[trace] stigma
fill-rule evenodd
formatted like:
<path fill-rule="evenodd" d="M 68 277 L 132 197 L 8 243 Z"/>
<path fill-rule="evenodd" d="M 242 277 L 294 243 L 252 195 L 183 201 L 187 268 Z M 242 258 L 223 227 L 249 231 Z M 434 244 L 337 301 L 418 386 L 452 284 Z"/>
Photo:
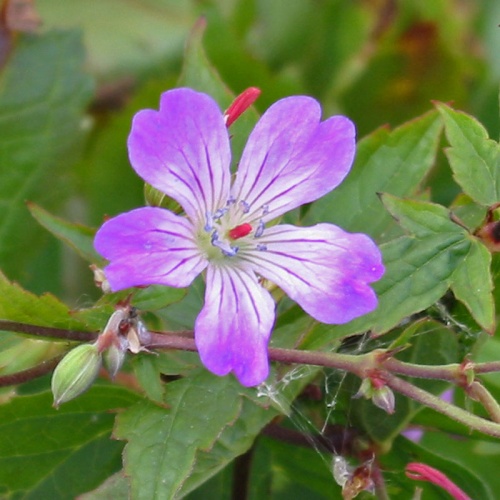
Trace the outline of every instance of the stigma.
<path fill-rule="evenodd" d="M 228 231 L 228 236 L 233 240 L 235 240 L 243 237 L 248 235 L 252 230 L 252 226 L 248 223 L 244 223 L 240 225 L 239 225 Z"/>

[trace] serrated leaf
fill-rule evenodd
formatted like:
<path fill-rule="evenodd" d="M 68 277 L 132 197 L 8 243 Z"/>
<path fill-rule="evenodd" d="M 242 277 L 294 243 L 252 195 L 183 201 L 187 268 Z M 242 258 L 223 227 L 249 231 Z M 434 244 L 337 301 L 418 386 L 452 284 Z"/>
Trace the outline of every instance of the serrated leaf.
<path fill-rule="evenodd" d="M 451 288 L 457 299 L 461 301 L 467 308 L 477 323 L 489 333 L 493 334 L 495 330 L 495 306 L 493 296 L 493 283 L 490 270 L 491 264 L 491 254 L 485 246 L 477 240 L 472 239 L 469 251 L 457 268 L 452 278 Z"/>
<path fill-rule="evenodd" d="M 70 222 L 55 216 L 37 205 L 33 203 L 29 203 L 28 208 L 35 219 L 46 229 L 57 238 L 67 244 L 72 248 L 84 259 L 89 262 L 99 265 L 103 265 L 105 261 L 95 250 L 93 244 L 95 229 L 83 225 Z"/>
<path fill-rule="evenodd" d="M 55 31 L 38 36 L 23 35 L 19 37 L 15 49 L 0 76 L 0 258 L 3 270 L 11 276 L 20 277 L 24 261 L 35 248 L 33 242 L 43 232 L 29 215 L 24 204 L 25 199 L 44 200 L 51 204 L 60 203 L 69 194 L 68 183 L 63 174 L 67 171 L 70 161 L 75 161 L 79 152 L 79 144 L 84 134 L 82 123 L 83 113 L 90 97 L 92 87 L 90 78 L 82 72 L 83 52 L 79 33 Z"/>
<path fill-rule="evenodd" d="M 136 499 L 149 499 L 172 498 L 177 494 L 192 474 L 197 464 L 197 455 L 201 452 L 211 452 L 219 439 L 229 430 L 227 426 L 236 426 L 224 463 L 247 450 L 259 429 L 277 414 L 274 410 L 251 406 L 246 410 L 245 398 L 255 393 L 251 390 L 243 388 L 231 377 L 216 377 L 202 369 L 189 378 L 169 383 L 166 392 L 165 408 L 144 400 L 119 416 L 115 433 L 117 438 L 128 440 L 124 454 L 126 472 L 131 478 L 131 496 Z M 212 462 L 208 473 L 196 468 L 199 483 L 218 470 Z M 230 443 L 223 444 L 222 450 Z"/>
<path fill-rule="evenodd" d="M 125 409 L 137 401 L 137 396 L 129 391 L 116 386 L 97 386 L 83 396 L 57 410 L 52 408 L 52 396 L 49 392 L 28 396 L 17 397 L 7 404 L 0 407 L 0 429 L 3 437 L 0 443 L 0 488 L 14 497 L 31 498 L 59 498 L 62 491 L 67 498 L 75 498 L 79 494 L 96 487 L 106 478 L 120 468 L 122 444 L 109 439 L 115 417 L 109 410 Z"/>
<path fill-rule="evenodd" d="M 385 129 L 379 129 L 359 142 L 354 166 L 348 176 L 339 187 L 313 204 L 305 217 L 305 222 L 309 224 L 324 221 L 333 223 L 353 232 L 362 231 L 378 239 L 391 223 L 390 215 L 385 211 L 377 196 L 378 191 L 403 197 L 415 193 L 434 163 L 442 127 L 441 121 L 437 112 L 430 112 L 389 132 Z"/>
<path fill-rule="evenodd" d="M 462 112 L 456 111 L 443 104 L 438 104 L 437 107 L 443 118 L 445 125 L 445 134 L 451 146 L 446 151 L 456 182 L 460 185 L 464 192 L 477 202 L 486 206 L 492 205 L 500 200 L 500 149 L 498 143 L 488 138 L 488 134 L 486 130 L 475 118 Z"/>
<path fill-rule="evenodd" d="M 389 212 L 407 232 L 418 237 L 423 237 L 435 234 L 457 234 L 464 236 L 466 233 L 463 228 L 451 220 L 450 213 L 448 209 L 443 206 L 432 203 L 398 198 L 389 194 L 384 193 L 381 197 L 384 206 Z"/>
<path fill-rule="evenodd" d="M 0 271 L 0 318 L 6 320 L 32 324 L 36 325 L 85 330 L 85 324 L 72 316 L 69 308 L 55 297 L 48 293 L 38 296 L 25 290 L 15 283 L 10 282 Z"/>

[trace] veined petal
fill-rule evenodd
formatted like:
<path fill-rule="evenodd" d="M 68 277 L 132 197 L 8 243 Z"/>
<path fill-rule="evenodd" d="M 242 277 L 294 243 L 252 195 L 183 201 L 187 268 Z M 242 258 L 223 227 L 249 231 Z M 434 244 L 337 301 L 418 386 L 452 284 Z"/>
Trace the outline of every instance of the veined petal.
<path fill-rule="evenodd" d="M 193 226 L 189 220 L 164 209 L 151 207 L 145 207 L 127 212 L 105 222 L 95 236 L 94 245 L 97 251 L 111 263 L 104 270 L 112 290 L 115 291 L 134 286 L 160 284 L 175 287 L 187 287 L 208 264 L 199 251 L 193 238 Z"/>
<path fill-rule="evenodd" d="M 380 251 L 369 237 L 363 234 L 350 234 L 331 224 L 319 224 L 313 227 L 303 228 L 287 225 L 279 225 L 266 229 L 259 241 L 267 250 L 240 253 L 239 257 L 251 263 L 254 270 L 280 287 L 309 314 L 319 321 L 331 324 L 342 324 L 374 310 L 377 305 L 377 298 L 369 283 L 376 281 L 382 276 L 384 271 Z"/>
<path fill-rule="evenodd" d="M 275 317 L 273 300 L 268 292 L 260 286 L 252 270 L 209 266 L 207 273 L 205 304 L 195 323 L 195 339 L 202 362 L 210 371 L 222 377 L 232 371 L 244 386 L 256 386 L 267 378 L 269 369 L 267 351 L 268 342 Z"/>
<path fill-rule="evenodd" d="M 268 109 L 261 118 L 250 136 L 244 151 L 232 192 L 234 198 L 245 201 L 250 206 L 250 216 L 266 205 L 270 208 L 264 220 L 268 221 L 303 204 L 316 200 L 337 186 L 344 178 L 351 167 L 355 151 L 355 129 L 353 124 L 348 118 L 341 116 L 333 116 L 320 124 L 321 110 L 318 102 L 311 98 L 303 96 L 296 96 L 280 100 Z"/>
<path fill-rule="evenodd" d="M 149 110 L 142 110 L 135 115 L 128 141 L 129 156 L 132 166 L 144 180 L 180 203 L 188 215 L 195 221 L 205 220 L 207 210 L 212 213 L 225 204 L 229 195 L 231 157 L 229 139 L 223 116 L 216 102 L 210 96 L 185 88 L 168 91 L 162 94 L 159 111 Z"/>

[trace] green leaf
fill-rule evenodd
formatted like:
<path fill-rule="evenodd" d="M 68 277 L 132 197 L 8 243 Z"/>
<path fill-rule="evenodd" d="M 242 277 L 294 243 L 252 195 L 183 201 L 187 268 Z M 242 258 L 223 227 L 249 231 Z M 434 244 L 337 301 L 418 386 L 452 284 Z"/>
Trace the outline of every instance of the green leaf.
<path fill-rule="evenodd" d="M 0 492 L 19 498 L 33 499 L 46 498 L 74 498 L 81 493 L 98 486 L 102 481 L 120 468 L 123 444 L 109 439 L 115 416 L 109 411 L 127 408 L 137 401 L 137 396 L 125 389 L 114 386 L 96 386 L 83 396 L 57 410 L 52 408 L 52 397 L 50 392 L 15 398 L 7 404 L 0 406 L 0 430 L 3 437 L 0 443 Z"/>
<path fill-rule="evenodd" d="M 305 217 L 305 222 L 309 224 L 324 221 L 333 223 L 353 232 L 364 232 L 379 239 L 392 223 L 391 217 L 384 209 L 377 196 L 380 191 L 402 197 L 415 193 L 434 163 L 442 127 L 441 121 L 437 112 L 430 112 L 389 132 L 385 129 L 379 129 L 358 143 L 356 159 L 352 170 L 340 186 L 313 204 Z"/>
<path fill-rule="evenodd" d="M 431 235 L 448 233 L 461 235 L 463 238 L 467 233 L 463 228 L 451 220 L 450 213 L 448 209 L 440 205 L 426 202 L 411 200 L 404 200 L 388 194 L 384 193 L 381 197 L 385 207 L 389 212 L 406 231 L 417 237 L 425 237 Z"/>
<path fill-rule="evenodd" d="M 490 270 L 491 266 L 491 254 L 488 250 L 480 241 L 471 238 L 471 245 L 468 253 L 457 268 L 452 278 L 451 288 L 457 299 L 461 301 L 467 308 L 477 323 L 489 333 L 493 334 L 495 330 L 495 306 L 493 298 L 493 283 Z"/>
<path fill-rule="evenodd" d="M 89 52 L 88 63 L 91 70 L 105 80 L 122 75 L 137 74 L 160 64 L 172 67 L 179 59 L 186 35 L 197 15 L 190 2 L 180 2 L 176 0 L 142 0 L 138 2 L 131 0 L 102 0 L 96 1 L 72 0 L 70 8 L 57 0 L 44 0 L 39 7 L 45 25 L 54 26 L 81 26 L 85 34 L 85 41 Z"/>
<path fill-rule="evenodd" d="M 82 125 L 83 114 L 91 93 L 91 80 L 82 71 L 84 55 L 79 35 L 72 32 L 50 32 L 39 36 L 21 35 L 9 60 L 0 75 L 0 258 L 5 272 L 19 279 L 27 259 L 36 249 L 35 240 L 42 234 L 42 230 L 29 215 L 24 204 L 25 200 L 32 199 L 53 205 L 64 200 L 70 192 L 68 178 L 64 176 L 70 166 L 78 157 L 84 132 Z"/>
<path fill-rule="evenodd" d="M 498 143 L 488 138 L 488 134 L 486 130 L 475 118 L 462 112 L 456 111 L 443 104 L 438 104 L 437 107 L 443 118 L 445 125 L 445 134 L 451 146 L 446 152 L 456 181 L 462 188 L 464 192 L 477 202 L 488 207 L 500 201 L 500 151 Z"/>
<path fill-rule="evenodd" d="M 120 472 L 118 472 L 108 478 L 94 490 L 83 494 L 78 497 L 79 500 L 112 500 L 120 498 L 128 498 L 130 486 L 127 478 Z"/>
<path fill-rule="evenodd" d="M 40 297 L 25 290 L 17 284 L 11 282 L 0 272 L 0 317 L 1 319 L 43 326 L 47 326 L 85 330 L 86 326 L 85 323 L 80 321 L 72 316 L 69 308 L 52 295 L 47 293 Z"/>
<path fill-rule="evenodd" d="M 79 224 L 69 222 L 61 218 L 55 216 L 37 205 L 33 203 L 29 203 L 28 208 L 35 219 L 46 229 L 57 238 L 67 244 L 72 248 L 84 259 L 89 262 L 99 265 L 103 265 L 105 261 L 95 250 L 93 244 L 95 229 Z"/>
<path fill-rule="evenodd" d="M 261 428 L 277 414 L 274 410 L 263 408 L 248 400 L 255 392 L 241 387 L 233 377 L 217 377 L 200 369 L 193 377 L 169 383 L 166 392 L 165 406 L 160 407 L 148 401 L 142 401 L 119 416 L 115 433 L 117 437 L 128 441 L 124 454 L 127 474 L 131 476 L 131 495 L 137 499 L 173 498 L 189 480 L 188 490 L 212 475 L 236 456 L 246 451 Z M 200 451 L 208 453 L 203 460 L 199 458 Z"/>

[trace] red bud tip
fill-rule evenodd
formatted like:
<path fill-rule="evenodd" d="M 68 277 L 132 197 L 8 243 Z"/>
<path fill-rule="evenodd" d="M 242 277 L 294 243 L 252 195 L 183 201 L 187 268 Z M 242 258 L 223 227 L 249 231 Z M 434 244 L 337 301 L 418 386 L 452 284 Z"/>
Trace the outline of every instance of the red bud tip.
<path fill-rule="evenodd" d="M 239 117 L 244 112 L 252 105 L 259 96 L 261 92 L 258 88 L 254 87 L 250 87 L 237 96 L 229 107 L 224 114 L 225 121 L 227 127 L 230 127 Z"/>
<path fill-rule="evenodd" d="M 252 226 L 248 223 L 244 223 L 238 226 L 237 226 L 229 231 L 228 234 L 229 238 L 233 239 L 234 240 L 241 238 L 248 235 L 252 230 Z"/>
<path fill-rule="evenodd" d="M 446 491 L 456 500 L 471 500 L 471 498 L 445 475 L 437 469 L 423 463 L 414 463 L 416 462 L 407 464 L 405 472 L 408 478 L 416 480 L 427 481 L 442 488 Z"/>

